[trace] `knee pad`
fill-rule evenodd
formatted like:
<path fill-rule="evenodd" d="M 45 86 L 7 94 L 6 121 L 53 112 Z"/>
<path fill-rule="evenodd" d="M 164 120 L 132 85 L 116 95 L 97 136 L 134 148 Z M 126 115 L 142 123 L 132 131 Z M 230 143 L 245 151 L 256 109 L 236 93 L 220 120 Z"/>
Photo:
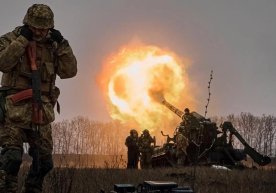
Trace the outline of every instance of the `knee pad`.
<path fill-rule="evenodd" d="M 8 148 L 4 148 L 4 151 L 2 151 L 1 169 L 5 170 L 8 173 L 6 174 L 10 174 L 16 176 L 20 168 L 20 166 L 22 162 L 22 151 L 18 149 Z"/>
<path fill-rule="evenodd" d="M 49 159 L 41 160 L 40 165 L 41 163 L 40 168 L 40 174 L 43 176 L 45 176 L 51 169 L 52 171 L 53 165 L 54 167 L 52 157 L 52 155 Z"/>

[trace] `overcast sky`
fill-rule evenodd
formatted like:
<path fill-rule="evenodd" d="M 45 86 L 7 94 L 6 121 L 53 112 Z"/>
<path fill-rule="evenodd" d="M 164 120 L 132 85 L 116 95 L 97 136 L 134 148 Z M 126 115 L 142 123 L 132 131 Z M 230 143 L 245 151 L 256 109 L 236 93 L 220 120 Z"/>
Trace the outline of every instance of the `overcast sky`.
<path fill-rule="evenodd" d="M 78 61 L 78 74 L 76 78 L 65 80 L 58 80 L 57 85 L 61 88 L 62 92 L 60 99 L 62 115 L 57 116 L 57 120 L 68 119 L 80 115 L 88 116 L 92 119 L 103 121 L 110 120 L 95 79 L 101 68 L 101 64 L 105 57 L 127 43 L 134 39 L 138 39 L 146 44 L 150 44 L 170 49 L 178 55 L 183 57 L 188 56 L 193 62 L 188 71 L 190 79 L 197 88 L 195 95 L 199 105 L 198 112 L 203 114 L 207 96 L 207 87 L 210 71 L 214 70 L 214 79 L 211 86 L 212 94 L 208 114 L 210 116 L 218 115 L 237 114 L 241 112 L 250 112 L 256 115 L 267 114 L 275 115 L 276 103 L 276 0 L 270 0 L 146 0 L 54 0 L 50 1 L 14 0 L 1 0 L 0 7 L 0 34 L 5 34 L 21 24 L 28 7 L 35 3 L 45 3 L 51 7 L 55 15 L 55 26 L 69 41 L 74 51 Z"/>

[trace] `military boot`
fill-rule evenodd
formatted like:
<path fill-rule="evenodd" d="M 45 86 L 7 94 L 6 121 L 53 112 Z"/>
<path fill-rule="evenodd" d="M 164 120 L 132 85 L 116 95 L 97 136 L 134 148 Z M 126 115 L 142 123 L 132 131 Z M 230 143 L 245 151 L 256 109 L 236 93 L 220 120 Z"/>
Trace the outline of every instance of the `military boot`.
<path fill-rule="evenodd" d="M 7 174 L 6 176 L 6 171 L 2 170 L 0 170 L 0 193 L 6 193 L 7 192 L 6 189 L 6 178 Z"/>

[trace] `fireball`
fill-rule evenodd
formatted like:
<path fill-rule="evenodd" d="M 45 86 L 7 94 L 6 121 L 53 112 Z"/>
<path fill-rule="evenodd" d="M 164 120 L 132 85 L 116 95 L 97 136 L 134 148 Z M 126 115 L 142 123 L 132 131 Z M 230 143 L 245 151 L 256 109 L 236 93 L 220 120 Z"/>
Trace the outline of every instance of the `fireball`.
<path fill-rule="evenodd" d="M 191 106 L 191 95 L 188 91 L 188 78 L 185 69 L 189 63 L 188 60 L 182 60 L 172 52 L 152 45 L 139 45 L 128 45 L 124 46 L 115 53 L 108 57 L 104 63 L 102 70 L 98 77 L 98 82 L 106 99 L 110 115 L 113 119 L 122 121 L 124 123 L 128 123 L 132 126 L 140 127 L 138 129 L 148 129 L 152 131 L 164 127 L 165 123 L 177 118 L 174 114 L 164 107 L 156 97 L 156 94 L 160 95 L 168 101 L 181 109 L 185 106 Z"/>

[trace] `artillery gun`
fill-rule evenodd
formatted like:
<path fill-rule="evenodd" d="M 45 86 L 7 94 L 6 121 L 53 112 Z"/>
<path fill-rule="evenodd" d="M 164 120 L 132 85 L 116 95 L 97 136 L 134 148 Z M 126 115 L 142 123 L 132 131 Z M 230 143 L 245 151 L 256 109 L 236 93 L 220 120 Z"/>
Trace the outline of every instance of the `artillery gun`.
<path fill-rule="evenodd" d="M 268 156 L 264 156 L 257 152 L 256 150 L 249 146 L 243 138 L 233 126 L 231 122 L 225 122 L 220 125 L 221 132 L 215 123 L 199 114 L 196 112 L 189 113 L 189 118 L 191 121 L 189 125 L 185 124 L 186 114 L 171 104 L 162 97 L 161 103 L 181 118 L 183 120 L 177 128 L 183 127 L 183 134 L 188 138 L 189 142 L 187 149 L 187 157 L 184 165 L 211 165 L 215 164 L 224 165 L 230 167 L 243 166 L 241 162 L 242 160 L 246 160 L 246 155 L 249 155 L 255 162 L 261 166 L 269 164 L 271 160 Z M 167 137 L 167 142 L 160 147 L 155 147 L 152 159 L 152 163 L 153 167 L 166 167 L 171 166 L 173 167 L 177 165 L 176 148 L 176 140 L 175 142 L 176 133 L 173 138 L 162 133 L 162 135 Z M 235 149 L 232 144 L 232 137 L 234 136 L 244 145 L 244 149 Z"/>

